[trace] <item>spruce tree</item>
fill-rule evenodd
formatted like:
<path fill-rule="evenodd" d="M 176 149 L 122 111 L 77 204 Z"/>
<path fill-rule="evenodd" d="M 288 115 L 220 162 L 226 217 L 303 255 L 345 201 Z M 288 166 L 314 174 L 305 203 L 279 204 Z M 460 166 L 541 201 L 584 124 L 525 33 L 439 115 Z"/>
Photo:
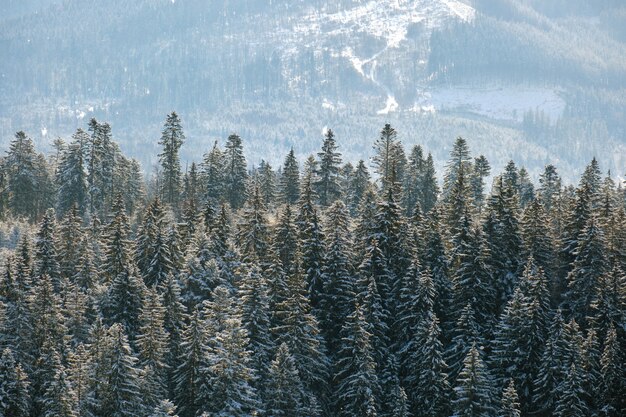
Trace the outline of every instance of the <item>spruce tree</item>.
<path fill-rule="evenodd" d="M 2 353 L 0 360 L 0 412 L 6 416 L 25 417 L 29 416 L 32 408 L 30 389 L 30 383 L 27 374 L 20 363 L 15 361 L 14 353 L 7 347 Z"/>
<path fill-rule="evenodd" d="M 130 340 L 134 342 L 136 336 L 139 332 L 140 324 L 139 318 L 144 301 L 146 292 L 146 288 L 141 279 L 135 275 L 135 271 L 124 271 L 116 276 L 109 288 L 107 293 L 102 302 L 102 309 L 106 318 L 108 323 L 112 324 L 116 323 L 120 325 Z"/>
<path fill-rule="evenodd" d="M 166 118 L 159 143 L 162 147 L 162 151 L 159 155 L 159 159 L 162 169 L 162 184 L 160 192 L 165 202 L 171 206 L 174 210 L 178 210 L 178 205 L 180 194 L 182 176 L 180 162 L 179 151 L 185 139 L 180 119 L 176 112 L 171 112 Z"/>
<path fill-rule="evenodd" d="M 583 416 L 588 415 L 589 410 L 584 400 L 585 393 L 583 389 L 583 376 L 578 366 L 573 362 L 569 367 L 562 383 L 559 387 L 557 400 L 555 406 L 554 416 L 560 417 L 573 416 Z"/>
<path fill-rule="evenodd" d="M 484 179 L 490 175 L 491 169 L 489 162 L 482 154 L 479 157 L 475 158 L 473 168 L 470 179 L 472 197 L 478 211 L 480 214 L 484 201 Z"/>
<path fill-rule="evenodd" d="M 363 196 L 370 186 L 370 176 L 366 165 L 363 160 L 360 160 L 357 165 L 350 186 L 350 192 L 349 205 L 350 211 L 353 215 L 357 213 Z"/>
<path fill-rule="evenodd" d="M 201 406 L 200 399 L 202 367 L 206 365 L 206 343 L 207 335 L 201 313 L 201 309 L 197 307 L 191 316 L 189 324 L 185 328 L 180 340 L 180 351 L 181 355 L 179 359 L 180 363 L 174 372 L 173 381 L 173 392 L 181 417 L 192 417 L 196 416 Z"/>
<path fill-rule="evenodd" d="M 452 401 L 453 417 L 469 416 L 476 416 L 485 417 L 494 415 L 496 411 L 494 407 L 493 389 L 488 371 L 480 356 L 480 348 L 475 345 L 473 345 L 463 363 L 463 369 L 459 375 L 454 390 L 456 398 Z"/>
<path fill-rule="evenodd" d="M 35 257 L 34 274 L 38 278 L 46 274 L 52 281 L 55 291 L 60 291 L 61 287 L 61 273 L 55 239 L 56 229 L 56 223 L 54 219 L 54 211 L 50 208 L 45 214 L 41 222 L 36 236 L 35 245 Z"/>
<path fill-rule="evenodd" d="M 204 199 L 208 204 L 215 204 L 221 201 L 224 194 L 225 164 L 224 156 L 218 145 L 216 140 L 210 152 L 204 155 L 201 167 L 201 178 L 203 183 Z"/>
<path fill-rule="evenodd" d="M 389 124 L 385 124 L 380 133 L 379 137 L 374 144 L 375 155 L 373 161 L 381 180 L 382 190 L 387 190 L 392 181 L 392 168 L 399 170 L 401 162 L 400 157 L 404 160 L 404 152 L 401 148 L 401 143 L 397 139 L 397 131 Z"/>
<path fill-rule="evenodd" d="M 315 416 L 314 411 L 306 408 L 304 404 L 305 391 L 296 366 L 294 358 L 290 353 L 287 345 L 284 343 L 279 346 L 275 357 L 271 362 L 267 384 L 266 408 L 265 412 L 269 415 L 277 417 L 296 417 Z"/>
<path fill-rule="evenodd" d="M 333 382 L 335 393 L 334 409 L 337 416 L 376 416 L 380 408 L 378 401 L 380 397 L 380 387 L 378 379 L 371 341 L 371 335 L 367 330 L 367 324 L 361 307 L 357 305 L 353 313 L 349 314 L 341 332 L 341 345 L 337 352 Z"/>
<path fill-rule="evenodd" d="M 75 205 L 78 206 L 79 213 L 84 213 L 88 202 L 88 195 L 87 172 L 85 168 L 85 148 L 89 140 L 89 136 L 82 129 L 78 129 L 72 138 L 72 142 L 64 153 L 57 171 L 56 182 L 58 186 L 57 197 L 57 212 L 61 217 Z"/>
<path fill-rule="evenodd" d="M 444 201 L 448 201 L 453 187 L 458 180 L 459 173 L 463 172 L 466 177 L 472 172 L 472 163 L 469 148 L 465 139 L 459 136 L 456 140 L 450 153 L 450 158 L 446 165 L 446 171 L 444 177 L 443 195 Z"/>
<path fill-rule="evenodd" d="M 65 371 L 62 366 L 56 372 L 52 380 L 49 384 L 44 396 L 44 404 L 42 412 L 44 417 L 78 417 L 77 406 L 77 398 Z"/>
<path fill-rule="evenodd" d="M 297 202 L 300 197 L 300 176 L 298 163 L 294 154 L 293 147 L 286 157 L 283 166 L 282 175 L 280 180 L 281 198 L 283 202 L 293 205 Z"/>
<path fill-rule="evenodd" d="M 502 397 L 500 408 L 498 416 L 503 417 L 521 417 L 522 413 L 521 415 L 519 400 L 515 387 L 513 379 L 511 379 L 506 387 L 503 392 Z"/>
<path fill-rule="evenodd" d="M 113 216 L 104 233 L 103 240 L 103 264 L 102 266 L 106 281 L 110 282 L 115 279 L 118 275 L 130 273 L 131 263 L 131 243 L 129 239 L 130 228 L 128 219 L 121 196 L 118 196 L 113 209 Z"/>
<path fill-rule="evenodd" d="M 227 139 L 224 154 L 224 183 L 225 197 L 233 210 L 237 210 L 242 207 L 246 199 L 246 182 L 248 177 L 246 160 L 243 154 L 242 140 L 237 134 L 231 134 Z"/>
<path fill-rule="evenodd" d="M 164 399 L 157 405 L 149 416 L 150 417 L 178 417 L 176 414 L 176 408 L 172 402 L 166 399 Z"/>
<path fill-rule="evenodd" d="M 8 178 L 7 189 L 9 196 L 9 207 L 13 215 L 17 217 L 22 216 L 26 217 L 31 220 L 34 220 L 37 214 L 37 201 L 35 197 L 35 193 L 38 187 L 36 180 L 37 159 L 36 154 L 32 140 L 21 130 L 15 134 L 15 139 L 11 141 L 4 165 L 4 169 L 8 172 Z"/>
<path fill-rule="evenodd" d="M 319 160 L 319 165 L 315 173 L 317 178 L 314 184 L 319 200 L 320 205 L 324 207 L 329 206 L 340 197 L 339 170 L 341 162 L 341 154 L 337 151 L 337 147 L 333 131 L 329 128 L 325 135 L 321 151 L 318 154 Z"/>
<path fill-rule="evenodd" d="M 263 261 L 266 257 L 269 245 L 269 236 L 268 223 L 266 215 L 266 208 L 262 200 L 258 184 L 254 184 L 252 193 L 247 202 L 238 225 L 236 240 L 242 255 L 242 260 L 246 262 Z"/>
<path fill-rule="evenodd" d="M 420 204 L 425 214 L 428 213 L 435 207 L 440 192 L 433 160 L 432 156 L 429 152 L 425 162 L 424 172 L 422 173 L 421 184 L 421 195 Z"/>

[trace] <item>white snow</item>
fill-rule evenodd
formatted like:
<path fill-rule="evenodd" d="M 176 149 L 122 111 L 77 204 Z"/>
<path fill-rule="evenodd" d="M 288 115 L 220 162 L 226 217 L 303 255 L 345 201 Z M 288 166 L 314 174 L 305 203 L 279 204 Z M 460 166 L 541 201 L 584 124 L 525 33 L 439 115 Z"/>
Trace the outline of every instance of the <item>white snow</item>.
<path fill-rule="evenodd" d="M 562 114 L 566 103 L 556 90 L 547 88 L 516 86 L 508 86 L 477 89 L 479 88 L 466 87 L 444 88 L 433 89 L 422 94 L 421 98 L 410 110 L 415 111 L 425 111 L 427 110 L 465 112 L 485 116 L 499 120 L 521 121 L 525 112 L 529 110 L 542 111 L 554 121 Z"/>
<path fill-rule="evenodd" d="M 393 96 L 389 95 L 388 95 L 386 103 L 386 107 L 382 109 L 377 112 L 378 115 L 385 115 L 397 110 L 399 106 L 396 100 Z"/>
<path fill-rule="evenodd" d="M 46 127 L 43 127 L 41 130 L 41 134 L 43 137 L 47 136 L 47 134 L 48 132 Z"/>

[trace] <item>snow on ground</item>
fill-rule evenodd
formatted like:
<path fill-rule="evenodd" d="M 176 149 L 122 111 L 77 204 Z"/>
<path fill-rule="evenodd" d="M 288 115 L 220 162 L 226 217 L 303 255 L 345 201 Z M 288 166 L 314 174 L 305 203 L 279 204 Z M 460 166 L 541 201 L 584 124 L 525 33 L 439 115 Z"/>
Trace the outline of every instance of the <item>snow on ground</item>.
<path fill-rule="evenodd" d="M 554 89 L 535 87 L 509 87 L 485 89 L 478 89 L 466 87 L 442 88 L 430 90 L 422 95 L 422 99 L 413 106 L 412 111 L 424 111 L 421 109 L 433 108 L 437 111 L 458 111 L 472 113 L 499 120 L 521 121 L 525 112 L 529 110 L 542 111 L 553 120 L 557 119 L 562 113 L 566 103 Z"/>
<path fill-rule="evenodd" d="M 397 110 L 399 106 L 396 100 L 393 96 L 389 95 L 386 102 L 386 107 L 382 109 L 377 112 L 378 115 L 385 115 L 389 113 Z"/>

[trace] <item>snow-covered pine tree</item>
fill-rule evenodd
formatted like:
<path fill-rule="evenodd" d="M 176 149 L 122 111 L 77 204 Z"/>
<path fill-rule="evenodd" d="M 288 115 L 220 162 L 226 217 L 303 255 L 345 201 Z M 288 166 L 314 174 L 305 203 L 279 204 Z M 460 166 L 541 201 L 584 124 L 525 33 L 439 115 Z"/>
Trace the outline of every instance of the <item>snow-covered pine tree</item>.
<path fill-rule="evenodd" d="M 371 335 L 367 330 L 367 326 L 362 308 L 357 304 L 354 311 L 348 315 L 341 331 L 341 342 L 337 352 L 334 366 L 335 370 L 333 379 L 334 399 L 334 415 L 341 416 L 362 416 L 373 417 L 377 415 L 380 408 L 378 401 L 381 395 L 381 390 L 378 379 L 371 341 Z"/>
<path fill-rule="evenodd" d="M 305 407 L 305 398 L 306 394 L 293 357 L 290 353 L 287 344 L 282 343 L 279 347 L 274 358 L 271 363 L 267 380 L 267 392 L 265 402 L 265 412 L 269 415 L 277 417 L 314 417 L 318 415 L 319 411 Z"/>
<path fill-rule="evenodd" d="M 202 315 L 201 308 L 196 307 L 190 318 L 190 322 L 185 328 L 180 340 L 180 352 L 179 365 L 173 373 L 173 396 L 179 409 L 180 417 L 196 417 L 201 406 L 200 400 L 202 381 L 201 376 L 203 372 L 202 367 L 206 365 L 206 345 L 207 335 Z"/>
<path fill-rule="evenodd" d="M 180 194 L 182 176 L 180 162 L 179 151 L 185 139 L 180 119 L 176 112 L 171 112 L 166 118 L 159 143 L 162 147 L 162 151 L 159 155 L 159 159 L 162 169 L 162 181 L 160 193 L 165 201 L 173 209 L 177 211 Z"/>
<path fill-rule="evenodd" d="M 519 400 L 513 379 L 511 379 L 506 387 L 503 391 L 498 417 L 521 417 L 522 413 L 521 415 Z"/>
<path fill-rule="evenodd" d="M 130 340 L 134 342 L 139 330 L 140 324 L 139 317 L 144 301 L 146 292 L 146 288 L 142 280 L 132 271 L 123 271 L 115 277 L 108 289 L 107 293 L 103 299 L 101 308 L 108 323 L 112 324 L 116 323 L 121 325 Z"/>
<path fill-rule="evenodd" d="M 115 322 L 108 331 L 111 342 L 108 360 L 110 365 L 103 383 L 105 387 L 104 396 L 100 399 L 99 410 L 100 415 L 107 415 L 123 417 L 142 415 L 144 410 L 141 392 L 141 373 L 137 365 L 137 360 L 130 347 L 122 325 Z"/>
<path fill-rule="evenodd" d="M 77 404 L 77 398 L 63 365 L 57 369 L 53 378 L 49 383 L 43 398 L 43 402 L 42 417 L 78 417 Z"/>
<path fill-rule="evenodd" d="M 201 173 L 200 177 L 202 182 L 202 188 L 204 192 L 204 199 L 207 203 L 212 205 L 221 201 L 223 197 L 224 193 L 225 160 L 222 152 L 218 146 L 217 140 L 215 142 L 210 152 L 204 154 L 201 166 Z"/>
<path fill-rule="evenodd" d="M 223 164 L 224 170 L 224 187 L 226 200 L 230 205 L 233 210 L 237 210 L 242 207 L 246 199 L 246 184 L 248 176 L 247 171 L 247 164 L 243 152 L 243 147 L 241 138 L 237 134 L 232 134 L 228 136 L 223 155 L 224 160 Z"/>
<path fill-rule="evenodd" d="M 281 200 L 286 203 L 293 205 L 300 199 L 300 176 L 298 163 L 294 153 L 293 148 L 291 148 L 285 159 L 283 166 L 282 175 L 280 181 L 280 190 Z"/>
<path fill-rule="evenodd" d="M 261 261 L 265 259 L 269 248 L 269 233 L 267 215 L 258 184 L 252 184 L 252 191 L 241 216 L 237 232 L 236 240 L 244 262 L 248 262 Z"/>
<path fill-rule="evenodd" d="M 130 227 L 129 222 L 121 195 L 118 195 L 113 206 L 113 217 L 103 233 L 103 263 L 102 267 L 105 277 L 105 282 L 111 282 L 119 275 L 123 273 L 129 274 L 132 263 L 131 241 L 129 239 Z"/>
<path fill-rule="evenodd" d="M 35 241 L 34 272 L 35 279 L 40 279 L 41 276 L 46 275 L 50 278 L 56 292 L 61 291 L 61 273 L 55 241 L 56 229 L 55 215 L 53 210 L 49 208 L 46 212 L 39 226 Z"/>
<path fill-rule="evenodd" d="M 280 214 L 275 228 L 272 245 L 273 249 L 277 256 L 285 273 L 292 273 L 296 267 L 295 263 L 298 250 L 299 241 L 298 236 L 298 231 L 295 223 L 290 205 L 286 204 Z"/>
<path fill-rule="evenodd" d="M 150 417 L 179 417 L 176 413 L 176 408 L 170 400 L 164 399 L 157 405 L 149 416 Z"/>
<path fill-rule="evenodd" d="M 359 207 L 364 194 L 370 187 L 370 175 L 364 161 L 363 160 L 359 160 L 350 185 L 350 193 L 349 206 L 351 214 L 354 215 L 359 211 Z"/>
<path fill-rule="evenodd" d="M 340 330 L 347 317 L 354 310 L 355 279 L 352 269 L 352 263 L 351 238 L 349 230 L 349 215 L 343 202 L 337 200 L 327 211 L 327 223 L 324 229 L 328 231 L 326 238 L 326 250 L 322 275 L 322 279 L 324 283 L 323 293 L 320 302 L 320 313 L 322 329 L 329 351 L 334 353 L 340 342 Z"/>
<path fill-rule="evenodd" d="M 466 140 L 461 137 L 457 137 L 450 153 L 450 158 L 446 164 L 446 171 L 444 175 L 444 183 L 442 196 L 445 202 L 448 202 L 453 193 L 452 189 L 457 182 L 460 175 L 468 176 L 472 171 L 472 162 L 469 149 Z M 467 188 L 468 184 L 465 185 Z"/>
<path fill-rule="evenodd" d="M 315 171 L 316 179 L 314 184 L 320 205 L 324 207 L 328 207 L 336 200 L 340 197 L 339 170 L 341 163 L 341 155 L 337 150 L 336 141 L 332 129 L 327 129 L 321 150 L 318 154 L 319 160 L 319 165 Z"/>
<path fill-rule="evenodd" d="M 32 405 L 30 391 L 30 382 L 27 374 L 20 363 L 16 361 L 13 352 L 7 347 L 2 353 L 0 360 L 0 413 L 5 416 L 24 417 L 30 416 Z"/>
<path fill-rule="evenodd" d="M 299 210 L 296 221 L 299 233 L 299 240 L 301 269 L 304 275 L 311 305 L 315 308 L 319 306 L 323 292 L 323 279 L 322 274 L 325 250 L 324 242 L 325 238 L 322 229 L 321 221 L 318 215 L 318 210 L 314 203 L 315 198 L 312 188 L 310 177 L 305 177 L 303 181 L 303 186 L 299 202 Z"/>
<path fill-rule="evenodd" d="M 163 326 L 164 309 L 162 305 L 162 298 L 155 289 L 147 289 L 139 318 L 140 324 L 136 339 L 136 343 L 139 361 L 138 366 L 143 372 L 142 386 L 143 400 L 147 407 L 155 407 L 161 399 L 167 397 L 167 385 L 166 376 L 167 365 L 165 361 L 165 357 L 168 346 L 168 335 Z"/>
<path fill-rule="evenodd" d="M 186 310 L 181 301 L 180 290 L 177 280 L 170 274 L 158 290 L 162 297 L 162 305 L 164 309 L 163 324 L 163 328 L 168 334 L 168 344 L 165 355 L 165 362 L 167 365 L 167 369 L 166 373 L 169 398 L 173 398 L 174 386 L 174 374 L 179 365 L 182 354 L 182 335 L 186 319 Z"/>
<path fill-rule="evenodd" d="M 57 169 L 56 182 L 58 186 L 56 207 L 58 215 L 62 216 L 76 204 L 80 213 L 84 213 L 87 207 L 88 201 L 88 195 L 87 172 L 85 168 L 85 155 L 86 147 L 89 141 L 89 135 L 81 129 L 78 129 L 72 137 L 72 141 L 65 152 L 63 153 L 61 161 Z"/>
<path fill-rule="evenodd" d="M 452 417 L 485 417 L 492 416 L 496 413 L 494 397 L 494 392 L 491 379 L 487 369 L 480 356 L 481 349 L 473 344 L 463 362 L 463 368 L 457 380 L 454 390 L 455 398 L 452 402 L 453 413 Z"/>

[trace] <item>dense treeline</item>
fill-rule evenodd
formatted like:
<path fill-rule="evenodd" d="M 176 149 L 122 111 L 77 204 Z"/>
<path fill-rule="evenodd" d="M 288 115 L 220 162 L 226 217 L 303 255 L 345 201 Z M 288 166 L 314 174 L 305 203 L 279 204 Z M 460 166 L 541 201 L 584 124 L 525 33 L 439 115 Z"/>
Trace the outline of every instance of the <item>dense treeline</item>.
<path fill-rule="evenodd" d="M 0 292 L 0 414 L 8 416 L 515 416 L 621 416 L 626 412 L 626 192 L 609 176 L 603 177 L 595 159 L 586 167 L 577 186 L 563 185 L 554 165 L 548 165 L 536 184 L 512 161 L 495 177 L 489 192 L 484 181 L 493 174 L 485 156 L 472 157 L 465 139 L 456 139 L 439 188 L 432 157 L 417 145 L 407 153 L 392 126 L 385 125 L 374 145 L 373 162 L 344 163 L 333 131 L 327 130 L 319 153 L 301 162 L 289 151 L 280 170 L 265 162 L 249 170 L 240 136 L 231 134 L 222 148 L 216 143 L 183 174 L 178 154 L 186 139 L 177 113 L 169 114 L 161 136 L 160 172 L 145 182 L 138 163 L 121 155 L 107 124 L 92 120 L 87 131 L 78 130 L 68 144 L 57 140 L 55 155 L 39 155 L 24 132 L 17 133 L 1 165 L 3 230 L 19 224 L 15 246 L 4 250 Z"/>

